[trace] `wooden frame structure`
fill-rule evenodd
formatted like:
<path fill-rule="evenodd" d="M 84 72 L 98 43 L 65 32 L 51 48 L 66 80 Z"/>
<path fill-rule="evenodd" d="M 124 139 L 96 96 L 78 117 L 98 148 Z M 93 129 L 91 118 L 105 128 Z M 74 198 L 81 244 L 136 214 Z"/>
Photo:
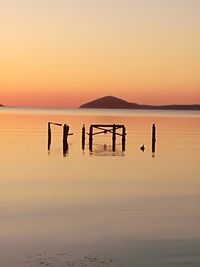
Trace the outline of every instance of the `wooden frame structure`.
<path fill-rule="evenodd" d="M 104 134 L 109 133 L 112 135 L 112 150 L 115 151 L 116 151 L 116 140 L 117 136 L 121 136 L 122 138 L 122 151 L 125 151 L 126 135 L 126 129 L 124 125 L 114 124 L 91 124 L 90 128 L 89 129 L 89 133 L 87 133 L 89 136 L 89 150 L 92 151 L 93 149 L 93 138 L 96 134 L 97 135 L 104 133 Z M 86 136 L 85 138 L 86 133 L 85 129 L 85 125 L 83 125 L 82 130 L 82 147 L 83 151 L 85 148 L 85 144 Z M 99 131 L 98 132 L 94 132 L 95 129 Z M 122 132 L 119 132 L 120 131 Z"/>
<path fill-rule="evenodd" d="M 60 123 L 50 122 L 48 122 L 48 150 L 50 150 L 51 144 L 52 135 L 51 132 L 51 125 L 60 126 L 58 127 L 63 127 L 63 155 L 67 155 L 66 154 L 68 150 L 68 136 L 73 135 L 73 133 L 69 133 L 69 125 L 65 124 L 64 125 Z"/>
<path fill-rule="evenodd" d="M 85 125 L 83 125 L 82 130 L 82 147 L 83 151 L 85 148 L 86 138 L 86 133 L 89 137 L 89 149 L 92 153 L 93 147 L 93 140 L 95 135 L 104 134 L 108 133 L 112 135 L 112 151 L 116 151 L 116 142 L 117 136 L 121 136 L 122 146 L 122 151 L 125 151 L 126 141 L 126 135 L 127 135 L 125 126 L 121 124 L 91 124 L 89 128 L 89 132 L 87 134 Z M 60 126 L 58 127 L 63 127 L 63 155 L 65 156 L 68 150 L 68 136 L 73 135 L 73 133 L 69 133 L 69 125 L 65 124 L 58 123 L 52 122 L 48 122 L 48 150 L 50 150 L 52 138 L 51 125 Z M 153 157 L 155 156 L 156 146 L 156 126 L 154 123 L 152 126 L 152 153 Z"/>

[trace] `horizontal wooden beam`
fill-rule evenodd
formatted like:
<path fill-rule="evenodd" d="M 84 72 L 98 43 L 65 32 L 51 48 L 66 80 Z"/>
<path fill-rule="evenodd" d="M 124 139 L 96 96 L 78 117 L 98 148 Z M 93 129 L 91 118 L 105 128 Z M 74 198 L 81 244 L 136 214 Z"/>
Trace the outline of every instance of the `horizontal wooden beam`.
<path fill-rule="evenodd" d="M 120 128 L 124 127 L 124 125 L 110 124 L 91 124 L 91 127 L 97 128 L 100 127 L 106 128 L 107 127 L 111 127 L 115 126 L 116 128 Z"/>
<path fill-rule="evenodd" d="M 114 131 L 112 130 L 106 130 L 106 133 L 105 130 L 99 132 L 93 133 L 93 135 L 97 135 L 102 133 L 105 134 L 108 132 L 108 133 L 112 133 Z"/>
<path fill-rule="evenodd" d="M 58 123 L 50 122 L 50 124 L 60 126 L 64 126 L 62 124 Z"/>
<path fill-rule="evenodd" d="M 124 136 L 124 135 L 116 132 L 116 135 L 120 136 Z M 125 135 L 127 135 L 126 133 Z"/>

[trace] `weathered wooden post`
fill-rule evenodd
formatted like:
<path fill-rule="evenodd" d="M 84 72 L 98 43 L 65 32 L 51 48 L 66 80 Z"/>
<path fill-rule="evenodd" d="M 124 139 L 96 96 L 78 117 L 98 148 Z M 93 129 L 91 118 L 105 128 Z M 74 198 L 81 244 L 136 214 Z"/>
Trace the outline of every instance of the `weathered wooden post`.
<path fill-rule="evenodd" d="M 83 125 L 82 130 L 82 148 L 84 151 L 85 147 L 85 125 Z"/>
<path fill-rule="evenodd" d="M 92 153 L 93 145 L 93 127 L 91 124 L 89 131 L 89 149 Z"/>
<path fill-rule="evenodd" d="M 124 125 L 122 128 L 122 151 L 125 151 L 126 137 L 126 128 Z"/>
<path fill-rule="evenodd" d="M 65 157 L 68 150 L 68 142 L 67 142 L 69 130 L 69 126 L 65 124 L 64 123 L 63 130 L 63 154 Z"/>
<path fill-rule="evenodd" d="M 112 150 L 115 151 L 116 151 L 116 127 L 114 123 L 113 125 L 112 138 Z"/>
<path fill-rule="evenodd" d="M 154 123 L 152 126 L 152 153 L 155 153 L 156 141 L 156 126 Z"/>
<path fill-rule="evenodd" d="M 68 125 L 64 124 L 63 129 L 63 142 L 64 144 L 67 140 L 67 126 Z"/>
<path fill-rule="evenodd" d="M 48 122 L 48 150 L 50 150 L 51 144 L 51 124 L 52 123 Z"/>

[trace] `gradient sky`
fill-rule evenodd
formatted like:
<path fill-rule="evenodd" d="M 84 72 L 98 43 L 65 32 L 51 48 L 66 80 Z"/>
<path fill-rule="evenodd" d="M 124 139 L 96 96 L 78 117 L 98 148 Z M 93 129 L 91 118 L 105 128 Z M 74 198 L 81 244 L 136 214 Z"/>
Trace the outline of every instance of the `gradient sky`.
<path fill-rule="evenodd" d="M 189 103 L 200 103 L 200 0 L 194 0 L 7 0 L 0 2 L 0 103 L 9 105 L 26 106 L 65 107 L 78 107 L 81 103 L 106 95 L 113 95 L 134 102 L 150 104 Z"/>

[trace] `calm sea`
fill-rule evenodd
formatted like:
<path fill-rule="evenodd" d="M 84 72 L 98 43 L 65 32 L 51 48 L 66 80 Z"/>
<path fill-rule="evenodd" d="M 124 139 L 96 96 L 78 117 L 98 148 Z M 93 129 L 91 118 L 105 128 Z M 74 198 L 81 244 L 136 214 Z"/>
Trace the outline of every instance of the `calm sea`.
<path fill-rule="evenodd" d="M 72 266 L 76 267 L 85 266 L 124 266 L 155 267 L 200 266 L 200 112 L 147 111 L 103 110 L 56 110 L 10 109 L 0 108 L 0 267 L 24 267 L 53 266 L 57 267 Z M 111 137 L 108 133 L 94 136 L 93 152 L 89 152 L 87 136 L 85 151 L 81 147 L 81 128 L 84 123 L 88 132 L 90 124 L 125 124 L 127 131 L 126 151 L 121 152 L 121 137 L 117 136 L 117 143 L 116 152 L 112 152 L 112 142 Z M 62 139 L 62 127 L 52 126 L 52 139 L 51 148 L 48 152 L 47 127 L 48 121 L 68 124 L 73 135 L 69 137 L 69 145 L 67 153 L 63 156 Z M 155 154 L 151 150 L 151 127 L 154 122 L 157 127 L 157 140 Z M 144 152 L 139 149 L 144 144 L 145 148 Z"/>

